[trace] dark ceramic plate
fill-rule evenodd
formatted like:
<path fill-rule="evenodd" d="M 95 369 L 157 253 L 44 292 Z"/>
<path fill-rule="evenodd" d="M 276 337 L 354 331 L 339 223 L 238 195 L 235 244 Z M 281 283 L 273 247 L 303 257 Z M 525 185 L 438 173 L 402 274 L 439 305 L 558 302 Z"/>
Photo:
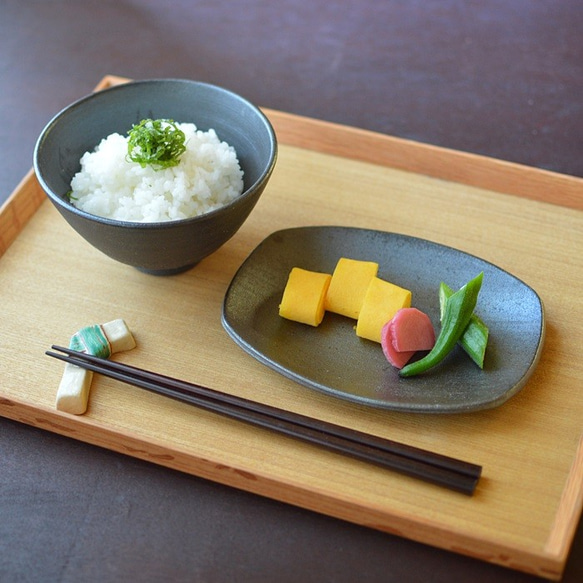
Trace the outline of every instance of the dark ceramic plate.
<path fill-rule="evenodd" d="M 224 327 L 237 344 L 261 362 L 299 383 L 337 397 L 376 407 L 411 412 L 446 413 L 474 411 L 499 406 L 520 390 L 534 370 L 542 348 L 545 326 L 542 302 L 535 291 L 507 272 L 479 258 L 443 245 L 404 235 L 356 228 L 336 227 L 306 227 L 275 232 L 264 240 L 244 262 L 231 282 L 224 301 L 222 319 Z M 380 345 L 357 337 L 354 330 L 356 321 L 327 312 L 321 325 L 315 328 L 283 319 L 278 315 L 278 308 L 289 272 L 295 266 L 311 270 L 331 273 L 341 256 L 379 262 L 379 276 L 412 291 L 413 305 L 429 315 L 438 331 L 439 327 L 438 287 L 442 280 L 456 290 L 483 270 L 484 278 L 476 311 L 489 326 L 490 337 L 483 371 L 479 369 L 459 346 L 437 367 L 423 375 L 402 379 L 384 357 Z"/>

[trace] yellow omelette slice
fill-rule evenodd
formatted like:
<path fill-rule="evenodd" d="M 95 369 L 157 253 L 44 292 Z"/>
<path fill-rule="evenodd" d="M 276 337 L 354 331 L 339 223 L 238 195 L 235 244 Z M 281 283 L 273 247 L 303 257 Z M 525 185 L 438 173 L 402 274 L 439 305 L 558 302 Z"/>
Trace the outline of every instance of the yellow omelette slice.
<path fill-rule="evenodd" d="M 326 310 L 346 316 L 354 319 L 358 319 L 369 284 L 378 271 L 378 264 L 374 262 L 356 260 L 343 257 L 339 259 L 333 273 L 326 299 Z"/>
<path fill-rule="evenodd" d="M 381 332 L 383 327 L 395 314 L 399 309 L 411 306 L 412 292 L 377 277 L 374 277 L 371 281 L 366 293 L 356 328 L 356 334 L 360 337 L 368 339 L 376 342 L 381 342 Z"/>
<path fill-rule="evenodd" d="M 316 272 L 294 267 L 289 274 L 288 279 L 279 308 L 279 315 L 284 318 L 317 327 L 322 321 L 325 313 L 325 300 L 331 279 L 331 274 Z"/>

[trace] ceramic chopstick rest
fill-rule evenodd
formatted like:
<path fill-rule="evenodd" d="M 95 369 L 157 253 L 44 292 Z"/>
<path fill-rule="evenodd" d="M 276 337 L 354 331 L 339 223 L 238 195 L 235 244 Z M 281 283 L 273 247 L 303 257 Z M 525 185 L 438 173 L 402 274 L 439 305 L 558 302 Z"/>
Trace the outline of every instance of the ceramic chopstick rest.
<path fill-rule="evenodd" d="M 104 324 L 85 327 L 73 335 L 70 341 L 69 348 L 104 358 L 108 358 L 112 354 L 133 349 L 136 345 L 135 340 L 124 320 L 118 319 Z M 57 393 L 56 402 L 56 408 L 61 411 L 77 415 L 85 414 L 87 408 L 91 383 L 93 375 L 92 371 L 67 363 L 65 367 Z"/>

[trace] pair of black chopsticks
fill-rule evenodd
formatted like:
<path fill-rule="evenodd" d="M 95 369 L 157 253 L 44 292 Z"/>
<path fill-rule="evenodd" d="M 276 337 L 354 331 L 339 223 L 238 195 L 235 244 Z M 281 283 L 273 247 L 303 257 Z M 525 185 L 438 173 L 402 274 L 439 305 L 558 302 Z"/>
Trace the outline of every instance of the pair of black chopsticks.
<path fill-rule="evenodd" d="M 397 471 L 403 474 L 469 495 L 473 494 L 481 474 L 480 466 L 389 440 L 384 439 L 260 403 L 138 368 L 54 345 L 52 349 L 59 352 L 45 351 L 49 356 L 147 390 L 195 405 L 201 408 L 315 444 L 346 455 Z"/>

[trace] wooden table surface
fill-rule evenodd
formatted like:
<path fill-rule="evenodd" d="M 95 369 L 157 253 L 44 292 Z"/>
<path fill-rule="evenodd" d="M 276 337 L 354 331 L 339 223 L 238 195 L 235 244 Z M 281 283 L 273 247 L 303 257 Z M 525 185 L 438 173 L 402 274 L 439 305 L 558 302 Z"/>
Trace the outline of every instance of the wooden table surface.
<path fill-rule="evenodd" d="M 4 200 L 29 169 L 35 139 L 48 118 L 71 101 L 87 93 L 104 74 L 113 73 L 134 78 L 187 77 L 224 85 L 267 107 L 583 177 L 583 42 L 580 34 L 583 12 L 578 2 L 484 2 L 477 5 L 461 2 L 423 3 L 363 2 L 341 9 L 317 0 L 310 2 L 231 2 L 220 8 L 210 3 L 102 2 L 0 2 L 0 107 L 3 162 L 0 166 L 0 201 Z M 289 506 L 0 418 L 0 581 L 194 581 L 453 581 L 533 581 L 537 578 Z M 580 581 L 583 574 L 583 531 L 579 526 L 563 581 Z"/>

